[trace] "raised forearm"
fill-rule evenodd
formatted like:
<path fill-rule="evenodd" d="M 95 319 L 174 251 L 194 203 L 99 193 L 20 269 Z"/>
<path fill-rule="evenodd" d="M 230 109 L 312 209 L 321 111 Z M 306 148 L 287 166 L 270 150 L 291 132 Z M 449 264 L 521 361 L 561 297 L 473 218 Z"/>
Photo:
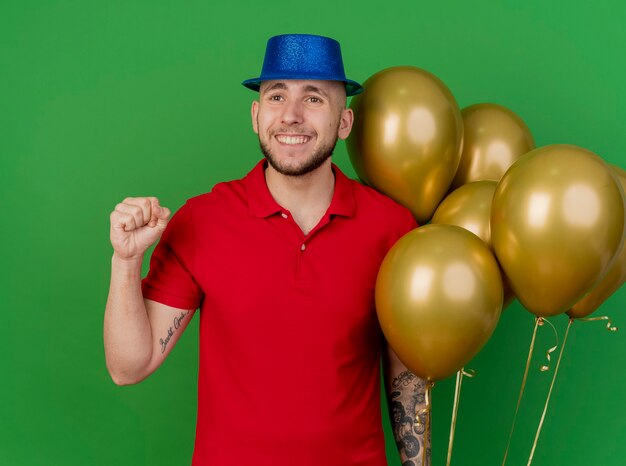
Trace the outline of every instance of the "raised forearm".
<path fill-rule="evenodd" d="M 112 260 L 111 279 L 109 292 L 104 319 L 104 343 L 107 367 L 115 383 L 122 385 L 139 382 L 143 377 L 143 372 L 150 362 L 152 353 L 152 333 L 141 290 L 141 269 L 142 259 L 138 258 L 133 260 L 121 259 L 114 254 Z"/>
<path fill-rule="evenodd" d="M 397 446 L 403 466 L 415 466 L 430 465 L 430 430 L 426 430 L 426 418 L 425 381 L 417 377 L 407 369 L 399 373 L 391 374 L 386 378 L 387 396 L 392 427 Z M 420 422 L 416 422 L 416 415 L 419 415 Z"/>

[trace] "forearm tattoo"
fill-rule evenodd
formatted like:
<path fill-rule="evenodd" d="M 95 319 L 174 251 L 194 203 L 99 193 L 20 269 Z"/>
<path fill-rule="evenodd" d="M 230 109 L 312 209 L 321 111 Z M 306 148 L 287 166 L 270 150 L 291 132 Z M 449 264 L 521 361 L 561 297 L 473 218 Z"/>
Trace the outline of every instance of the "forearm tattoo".
<path fill-rule="evenodd" d="M 161 349 L 161 353 L 164 353 L 170 341 L 176 330 L 177 330 L 182 326 L 184 318 L 188 315 L 190 311 L 180 312 L 180 315 L 175 316 L 173 320 L 173 325 L 168 328 L 165 338 L 160 338 L 159 342 Z"/>
<path fill-rule="evenodd" d="M 426 433 L 426 413 L 419 413 L 420 423 L 416 423 L 416 413 L 426 407 L 425 392 L 426 382 L 408 371 L 404 371 L 393 378 L 389 387 L 389 409 L 394 436 L 403 466 L 419 466 L 423 464 L 431 466 L 430 429 Z M 424 453 L 426 457 L 424 462 Z"/>

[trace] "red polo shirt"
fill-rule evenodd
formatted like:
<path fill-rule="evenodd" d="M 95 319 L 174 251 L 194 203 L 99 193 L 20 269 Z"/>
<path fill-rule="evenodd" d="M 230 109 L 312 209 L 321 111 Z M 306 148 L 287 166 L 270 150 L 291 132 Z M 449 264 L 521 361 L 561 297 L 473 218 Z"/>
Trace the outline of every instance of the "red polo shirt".
<path fill-rule="evenodd" d="M 331 204 L 320 222 L 308 235 L 304 235 L 287 210 L 278 205 L 269 192 L 264 177 L 265 160 L 260 162 L 244 179 L 217 184 L 211 192 L 192 198 L 174 215 L 152 255 L 149 274 L 143 281 L 143 297 L 182 309 L 201 308 L 197 427 L 193 466 L 218 466 L 252 464 L 259 466 L 307 466 L 386 465 L 380 406 L 379 364 L 381 335 L 374 308 L 374 286 L 380 263 L 396 239 L 417 226 L 409 211 L 381 194 L 348 178 L 334 164 L 335 188 Z"/>

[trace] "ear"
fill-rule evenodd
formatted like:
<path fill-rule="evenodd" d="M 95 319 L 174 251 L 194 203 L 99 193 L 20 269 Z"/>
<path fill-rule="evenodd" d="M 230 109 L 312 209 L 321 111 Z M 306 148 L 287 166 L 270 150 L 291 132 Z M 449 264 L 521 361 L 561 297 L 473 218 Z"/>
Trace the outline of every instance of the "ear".
<path fill-rule="evenodd" d="M 258 134 L 258 123 L 257 119 L 258 113 L 259 103 L 256 99 L 252 102 L 251 113 L 252 123 L 253 129 L 256 134 Z"/>
<path fill-rule="evenodd" d="M 350 134 L 353 123 L 354 117 L 352 109 L 348 108 L 343 108 L 341 111 L 340 127 L 339 125 L 338 135 L 339 139 L 345 140 Z"/>

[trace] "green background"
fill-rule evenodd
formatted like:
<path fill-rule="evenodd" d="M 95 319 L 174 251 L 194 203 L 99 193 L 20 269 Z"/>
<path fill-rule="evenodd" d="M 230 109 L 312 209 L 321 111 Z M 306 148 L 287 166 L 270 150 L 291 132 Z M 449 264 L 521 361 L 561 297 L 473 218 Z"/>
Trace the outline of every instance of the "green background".
<path fill-rule="evenodd" d="M 592 150 L 611 163 L 626 167 L 626 66 L 624 56 L 626 8 L 624 2 L 420 2 L 344 2 L 321 0 L 315 2 L 103 1 L 1 1 L 0 6 L 0 194 L 1 203 L 0 452 L 1 465 L 189 465 L 195 429 L 197 353 L 197 318 L 166 363 L 139 386 L 116 387 L 106 373 L 102 339 L 102 323 L 110 273 L 109 212 L 126 196 L 156 195 L 174 211 L 188 198 L 207 191 L 218 181 L 242 177 L 260 157 L 256 137 L 250 128 L 249 107 L 254 95 L 239 82 L 259 74 L 267 37 L 280 33 L 298 32 L 328 35 L 341 41 L 348 77 L 362 82 L 377 71 L 395 65 L 415 65 L 431 71 L 450 87 L 461 107 L 480 102 L 496 102 L 518 113 L 533 131 L 537 144 L 572 143 Z M 623 400 L 626 356 L 625 332 L 607 333 L 600 322 L 574 325 L 533 465 L 618 465 L 626 454 L 626 404 Z M 501 465 L 533 326 L 533 317 L 516 303 L 506 310 L 492 339 L 470 365 L 479 375 L 464 382 L 453 459 L 455 465 Z M 551 376 L 537 370 L 554 337 L 542 327 L 508 463 L 525 465 Z M 454 380 L 446 380 L 434 388 L 434 465 L 445 464 Z M 626 288 L 608 300 L 599 311 L 625 326 Z M 333 161 L 354 177 L 343 143 L 338 146 Z M 389 465 L 400 465 L 390 440 Z M 552 320 L 562 333 L 567 320 L 562 316 Z M 241 458 L 241 464 L 255 464 L 252 458 Z"/>

